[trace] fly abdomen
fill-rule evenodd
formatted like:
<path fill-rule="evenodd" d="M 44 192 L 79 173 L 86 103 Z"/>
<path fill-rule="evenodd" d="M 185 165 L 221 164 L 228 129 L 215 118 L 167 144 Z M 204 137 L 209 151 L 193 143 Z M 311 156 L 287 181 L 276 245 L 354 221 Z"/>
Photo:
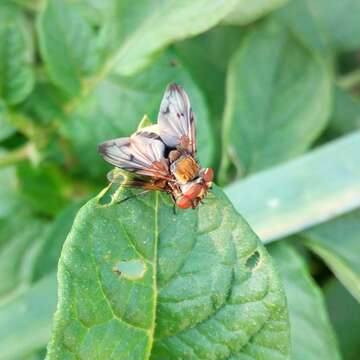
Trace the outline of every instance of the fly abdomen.
<path fill-rule="evenodd" d="M 175 176 L 176 180 L 181 184 L 185 184 L 190 181 L 197 177 L 199 175 L 200 167 L 199 165 L 193 157 L 189 155 L 184 155 L 179 158 L 179 159 L 172 163 L 170 169 L 171 173 Z"/>

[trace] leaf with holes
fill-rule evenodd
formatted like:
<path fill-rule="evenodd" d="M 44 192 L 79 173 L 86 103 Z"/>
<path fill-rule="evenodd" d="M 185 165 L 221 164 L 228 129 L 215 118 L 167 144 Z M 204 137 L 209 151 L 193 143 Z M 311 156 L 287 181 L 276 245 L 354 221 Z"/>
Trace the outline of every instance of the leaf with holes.
<path fill-rule="evenodd" d="M 92 200 L 80 210 L 69 236 L 65 243 L 59 265 L 59 300 L 52 338 L 49 345 L 47 359 L 81 358 L 92 359 L 200 359 L 208 358 L 217 359 L 287 359 L 289 355 L 289 329 L 285 297 L 269 256 L 257 237 L 242 218 L 236 212 L 220 190 L 216 188 L 208 196 L 205 203 L 194 210 L 173 212 L 173 206 L 167 194 L 153 193 L 141 198 L 134 198 L 120 204 L 114 203 L 100 205 L 99 197 Z"/>

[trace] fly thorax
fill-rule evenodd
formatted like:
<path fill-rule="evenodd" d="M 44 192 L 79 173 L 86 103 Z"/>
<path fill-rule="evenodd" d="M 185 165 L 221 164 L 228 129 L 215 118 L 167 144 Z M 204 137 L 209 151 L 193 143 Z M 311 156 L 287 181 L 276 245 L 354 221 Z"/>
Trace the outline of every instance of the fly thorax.
<path fill-rule="evenodd" d="M 177 160 L 171 164 L 170 170 L 176 179 L 180 184 L 185 184 L 198 176 L 200 169 L 199 165 L 193 157 L 189 155 L 185 155 L 183 156 L 182 156 Z"/>

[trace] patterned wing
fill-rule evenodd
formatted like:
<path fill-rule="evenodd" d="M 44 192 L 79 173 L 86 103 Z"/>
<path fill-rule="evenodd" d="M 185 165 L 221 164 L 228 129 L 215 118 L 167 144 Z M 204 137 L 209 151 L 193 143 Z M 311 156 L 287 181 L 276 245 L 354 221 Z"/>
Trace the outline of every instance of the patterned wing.
<path fill-rule="evenodd" d="M 196 153 L 196 145 L 195 122 L 189 99 L 183 88 L 176 84 L 172 84 L 167 87 L 161 103 L 158 117 L 158 121 L 160 136 L 166 145 L 170 147 L 182 149 L 194 156 Z"/>
<path fill-rule="evenodd" d="M 160 138 L 159 135 L 154 132 L 151 126 L 138 131 L 129 138 L 122 138 L 106 141 L 102 143 L 98 146 L 98 151 L 107 162 L 117 167 L 136 174 L 155 178 L 170 179 L 168 163 L 164 156 L 165 145 Z"/>

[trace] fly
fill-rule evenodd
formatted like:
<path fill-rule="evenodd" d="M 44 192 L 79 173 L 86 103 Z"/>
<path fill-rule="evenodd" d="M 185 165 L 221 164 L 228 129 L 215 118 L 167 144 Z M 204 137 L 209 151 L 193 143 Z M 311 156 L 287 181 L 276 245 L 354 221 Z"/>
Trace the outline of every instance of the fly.
<path fill-rule="evenodd" d="M 158 123 L 144 128 L 136 132 L 129 137 L 105 141 L 98 146 L 98 150 L 104 160 L 118 168 L 132 173 L 132 177 L 125 185 L 143 189 L 142 194 L 153 190 L 162 191 L 170 194 L 175 204 L 180 208 L 184 209 L 197 207 L 212 186 L 213 172 L 212 168 L 201 168 L 196 156 L 196 129 L 194 116 L 188 96 L 182 87 L 176 84 L 172 84 L 167 87 L 161 103 L 158 118 Z"/>

